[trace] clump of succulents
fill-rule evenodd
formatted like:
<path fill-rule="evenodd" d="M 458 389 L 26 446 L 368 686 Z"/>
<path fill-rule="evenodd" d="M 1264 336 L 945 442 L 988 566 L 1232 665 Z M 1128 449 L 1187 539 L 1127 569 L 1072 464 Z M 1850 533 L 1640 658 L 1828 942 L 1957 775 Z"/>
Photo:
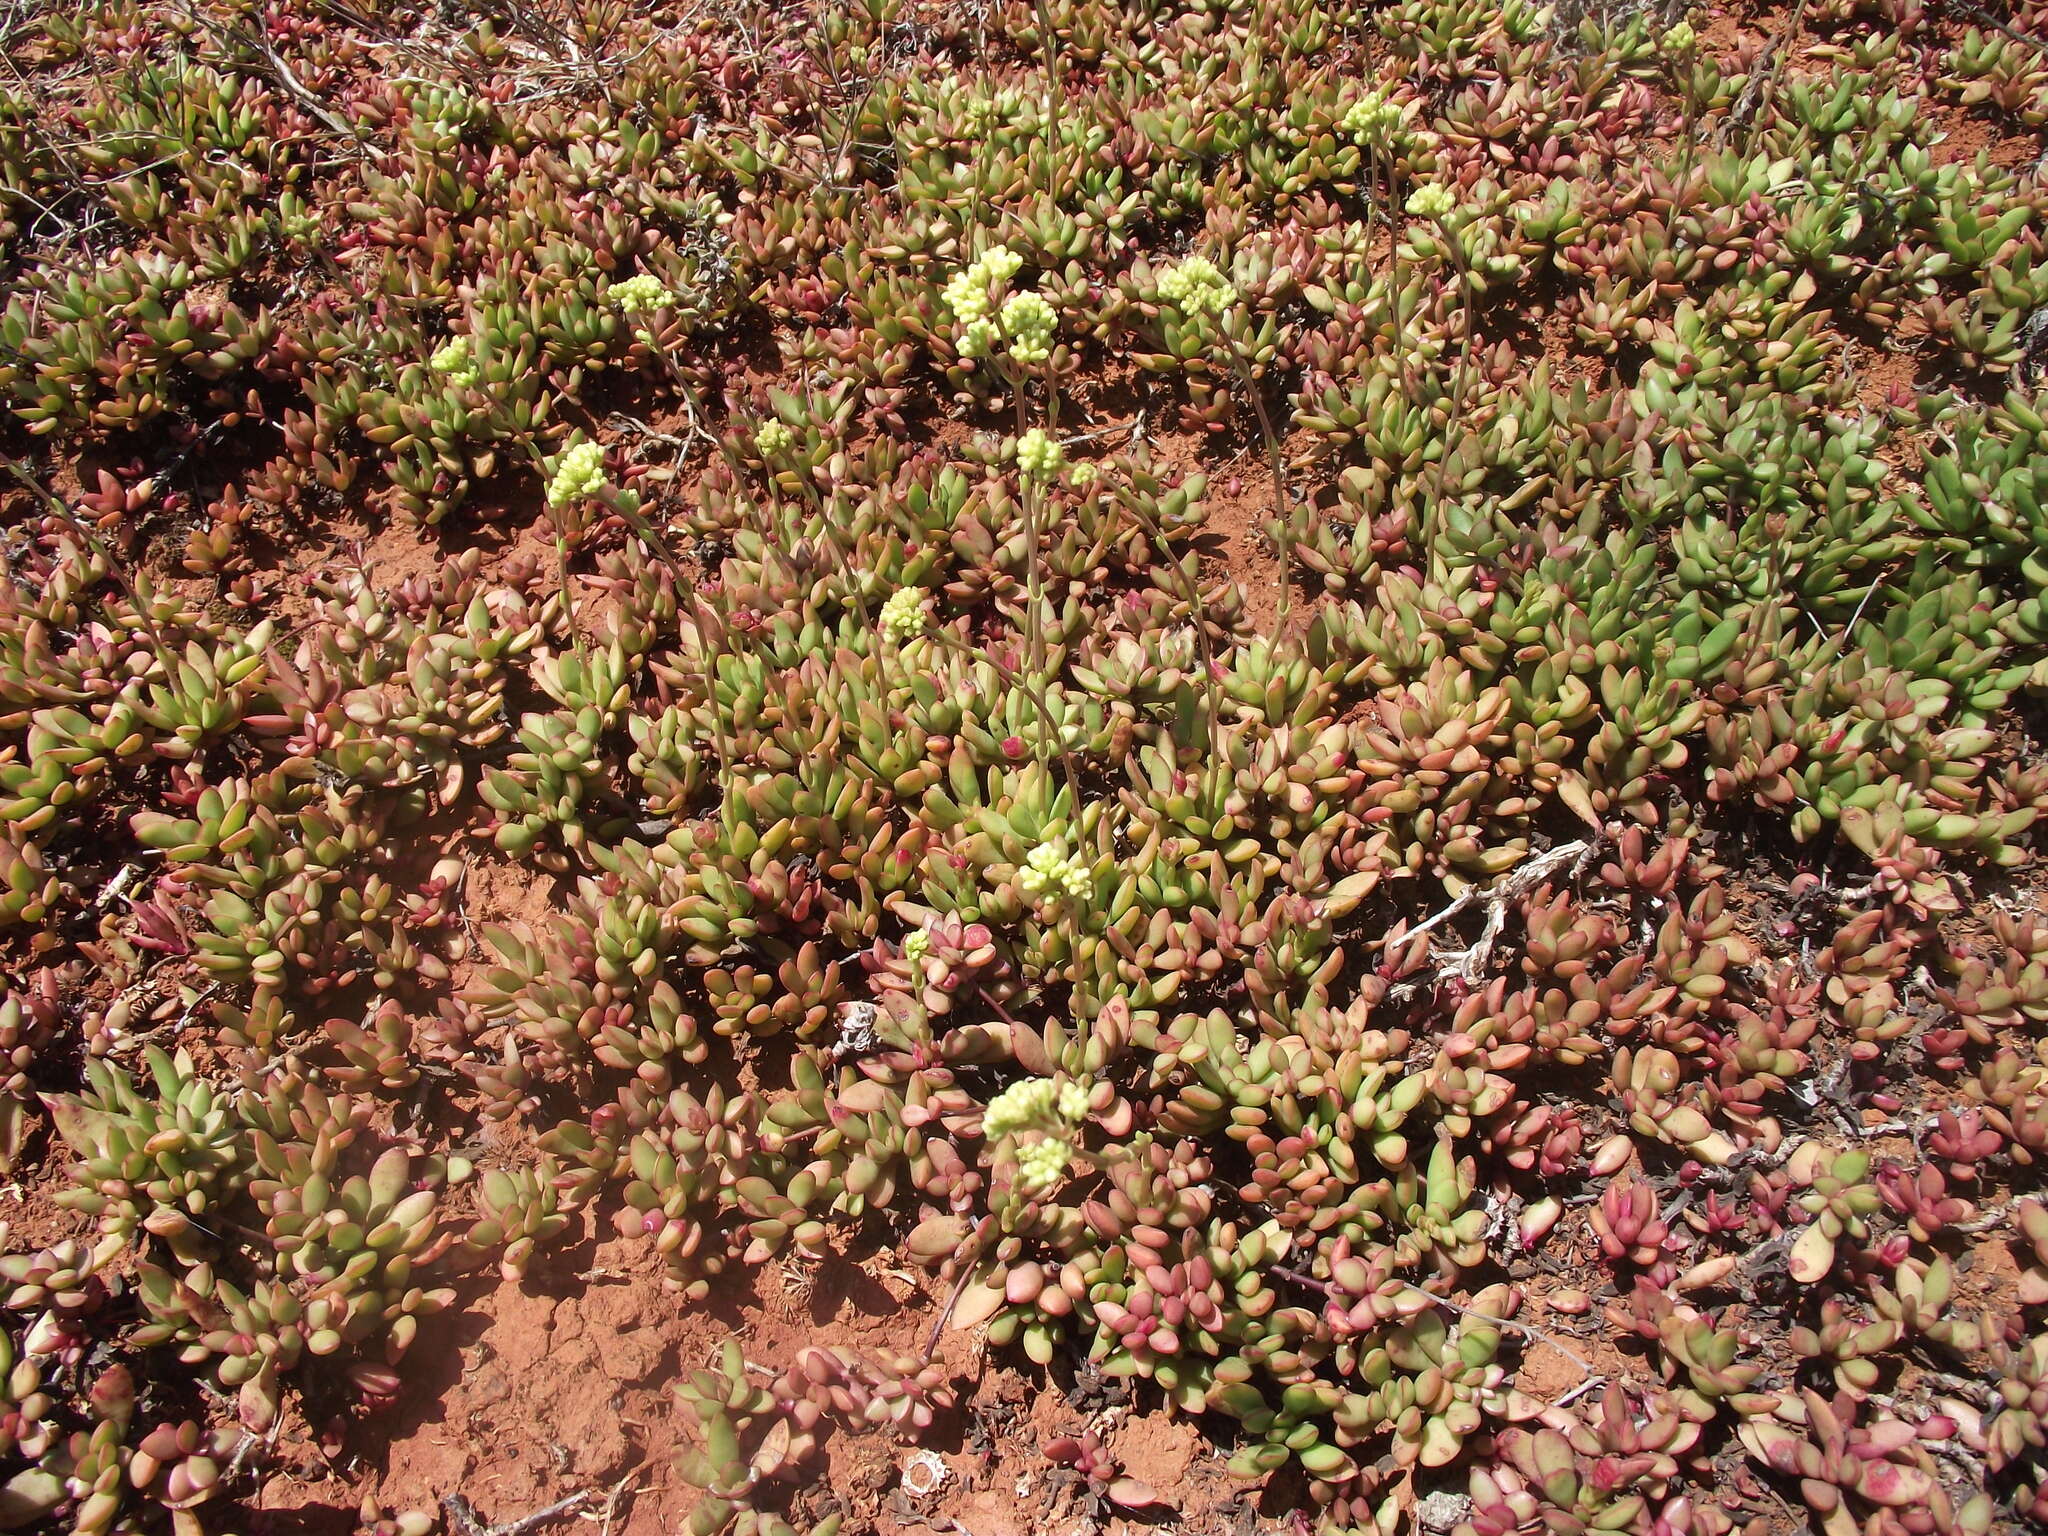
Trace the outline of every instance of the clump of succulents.
<path fill-rule="evenodd" d="M 1284 1487 L 1319 1530 L 1723 1536 L 1802 1507 L 1828 1536 L 1973 1536 L 2048 1515 L 2048 1061 L 2048 921 L 1983 893 L 2031 864 L 2048 789 L 2032 696 L 2048 685 L 2048 413 L 2039 401 L 2048 269 L 2039 15 L 1947 24 L 1911 0 L 1829 4 L 1813 46 L 1720 45 L 1706 16 L 1599 8 L 1049 3 L 913 16 L 895 3 L 673 19 L 594 4 L 479 19 L 441 70 L 351 8 L 134 3 L 10 15 L 0 121 L 0 408 L 10 423 L 0 557 L 0 1175 L 56 1182 L 78 1234 L 0 1243 L 0 1527 L 192 1531 L 201 1505 L 245 1502 L 294 1403 L 378 1432 L 431 1322 L 497 1284 L 575 1284 L 562 1245 L 597 1218 L 688 1304 L 875 1249 L 933 1270 L 942 1317 L 1035 1365 L 1086 1366 L 1228 1438 L 1233 1473 Z M 834 1430 L 940 1438 L 965 1410 L 924 1315 L 912 1339 L 684 1366 L 689 1530 L 778 1533 Z M 1102 1424 L 1047 1446 L 1062 1496 L 1139 1510 L 1172 1496 L 1125 1475 Z M 1534 1396 L 1538 1352 L 1578 1364 L 1585 1317 L 1627 1338 L 1598 1389 Z M 2011 1304 L 1983 1300 L 1967 1252 L 1998 1243 L 2019 1261 Z M 1996 153 L 1944 146 L 1963 109 L 1991 125 Z M 416 1534 L 424 1516 L 364 1506 L 365 1530 Z M 522 922 L 502 911 L 505 883 L 547 881 Z M 1860 377 L 1880 343 L 1910 380 Z"/>

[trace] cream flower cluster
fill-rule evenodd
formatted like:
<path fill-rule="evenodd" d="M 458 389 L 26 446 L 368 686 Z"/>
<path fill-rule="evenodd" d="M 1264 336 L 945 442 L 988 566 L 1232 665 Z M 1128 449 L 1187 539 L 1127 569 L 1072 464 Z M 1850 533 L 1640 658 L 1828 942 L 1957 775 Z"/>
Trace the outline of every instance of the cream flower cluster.
<path fill-rule="evenodd" d="M 1069 898 L 1079 902 L 1092 891 L 1092 876 L 1080 861 L 1067 854 L 1061 845 L 1054 843 L 1041 843 L 1031 851 L 1018 875 L 1019 884 L 1026 894 L 1035 900 Z"/>
<path fill-rule="evenodd" d="M 1442 219 L 1456 207 L 1456 194 L 1446 183 L 1430 182 L 1418 186 L 1407 199 L 1406 210 L 1411 216 L 1428 219 Z"/>
<path fill-rule="evenodd" d="M 1389 98 L 1383 90 L 1373 90 L 1362 97 L 1349 108 L 1341 122 L 1343 130 L 1356 141 L 1378 140 L 1389 134 L 1401 121 L 1403 114 L 1402 106 Z"/>
<path fill-rule="evenodd" d="M 932 941 L 932 934 L 928 928 L 920 928 L 906 935 L 902 947 L 902 953 L 905 959 L 914 965 L 921 964 L 930 952 Z"/>
<path fill-rule="evenodd" d="M 983 1132 L 990 1142 L 1029 1133 L 1034 1139 L 1014 1144 L 1013 1151 L 1017 1167 L 1016 1188 L 1027 1197 L 1047 1192 L 1067 1176 L 1074 1153 L 1072 1131 L 1087 1114 L 1088 1096 L 1080 1084 L 1033 1077 L 1011 1085 L 990 1102 L 984 1113 Z"/>
<path fill-rule="evenodd" d="M 1067 1175 L 1073 1153 L 1072 1145 L 1063 1138 L 1049 1136 L 1044 1139 L 1017 1147 L 1015 1155 L 1017 1166 L 1016 1189 L 1026 1196 L 1043 1195 L 1058 1185 Z"/>
<path fill-rule="evenodd" d="M 923 633 L 927 622 L 924 590 L 916 587 L 904 587 L 893 592 L 883 605 L 880 617 L 881 628 L 887 639 L 900 644 Z"/>
<path fill-rule="evenodd" d="M 1160 275 L 1158 285 L 1160 296 L 1187 314 L 1218 314 L 1237 298 L 1236 290 L 1214 263 L 1203 257 L 1192 256 Z"/>
<path fill-rule="evenodd" d="M 595 442 L 583 441 L 570 446 L 560 457 L 546 491 L 547 502 L 552 507 L 559 507 L 596 492 L 604 485 L 603 448 Z"/>
<path fill-rule="evenodd" d="M 995 322 L 983 316 L 963 325 L 957 337 L 956 346 L 961 356 L 972 359 L 979 359 L 992 355 L 998 336 Z"/>
<path fill-rule="evenodd" d="M 675 303 L 675 294 L 652 274 L 643 273 L 613 284 L 609 291 L 610 302 L 621 312 L 628 315 L 646 314 Z"/>
<path fill-rule="evenodd" d="M 793 441 L 793 435 L 788 427 L 779 420 L 771 420 L 762 424 L 755 432 L 753 442 L 755 449 L 765 458 L 773 457 L 788 449 Z"/>
<path fill-rule="evenodd" d="M 995 247 L 950 279 L 942 291 L 943 301 L 959 323 L 956 347 L 962 357 L 979 358 L 990 356 L 999 341 L 1005 342 L 1013 359 L 1028 366 L 1049 358 L 1058 312 L 1036 289 L 1013 293 L 1003 302 L 999 315 L 992 315 L 991 289 L 1009 280 L 1021 267 L 1023 258 L 1006 247 Z"/>
<path fill-rule="evenodd" d="M 1006 247 L 996 247 L 983 253 L 976 261 L 953 276 L 942 291 L 942 298 L 955 317 L 964 325 L 987 317 L 991 304 L 989 291 L 993 285 L 1006 281 L 1022 266 L 1022 258 Z"/>
<path fill-rule="evenodd" d="M 1049 479 L 1056 475 L 1065 463 L 1065 452 L 1059 441 L 1038 427 L 1026 431 L 1017 441 L 1016 453 L 1020 471 L 1029 478 L 1039 480 Z"/>
<path fill-rule="evenodd" d="M 465 335 L 452 337 L 430 356 L 429 365 L 433 370 L 446 376 L 451 383 L 465 387 L 475 383 L 478 376 L 472 356 L 471 339 Z"/>
<path fill-rule="evenodd" d="M 1004 303 L 1001 314 L 1003 331 L 1009 340 L 1010 354 L 1020 362 L 1030 364 L 1045 361 L 1050 355 L 1053 334 L 1057 323 L 1057 313 L 1051 304 L 1035 289 L 1013 293 Z"/>
<path fill-rule="evenodd" d="M 1077 1082 L 1058 1083 L 1049 1078 L 1029 1078 L 1010 1085 L 989 1102 L 983 1114 L 984 1135 L 991 1141 L 1026 1130 L 1040 1130 L 1052 1135 L 1080 1122 L 1087 1110 L 1087 1093 Z"/>

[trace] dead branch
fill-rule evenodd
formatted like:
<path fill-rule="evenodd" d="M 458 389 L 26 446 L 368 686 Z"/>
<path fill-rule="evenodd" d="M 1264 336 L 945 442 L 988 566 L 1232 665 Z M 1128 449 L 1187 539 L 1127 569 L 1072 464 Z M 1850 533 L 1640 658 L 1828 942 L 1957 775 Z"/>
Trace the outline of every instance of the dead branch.
<path fill-rule="evenodd" d="M 1601 835 L 1555 846 L 1529 859 L 1489 887 L 1469 887 L 1449 904 L 1402 935 L 1404 941 L 1440 926 L 1474 907 L 1484 907 L 1487 915 L 1479 938 L 1465 950 L 1446 953 L 1436 958 L 1437 965 L 1469 984 L 1478 981 L 1504 928 L 1512 904 L 1568 867 L 1574 877 L 1581 872 L 1605 840 Z"/>
<path fill-rule="evenodd" d="M 455 1536 L 525 1536 L 548 1523 L 574 1511 L 598 1495 L 598 1489 L 584 1489 L 522 1518 L 486 1526 L 466 1497 L 458 1493 L 445 1496 L 440 1503 Z"/>

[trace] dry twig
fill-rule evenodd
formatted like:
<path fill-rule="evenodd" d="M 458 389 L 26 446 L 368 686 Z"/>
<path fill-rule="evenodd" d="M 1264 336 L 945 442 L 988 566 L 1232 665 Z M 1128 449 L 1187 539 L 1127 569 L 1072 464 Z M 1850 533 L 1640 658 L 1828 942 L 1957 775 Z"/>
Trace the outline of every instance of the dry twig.
<path fill-rule="evenodd" d="M 1551 848 L 1530 858 L 1489 887 L 1470 887 L 1445 907 L 1402 935 L 1403 941 L 1436 928 L 1476 906 L 1485 906 L 1487 916 L 1479 938 L 1465 950 L 1446 953 L 1436 963 L 1469 984 L 1478 981 L 1504 928 L 1510 905 L 1568 867 L 1574 876 L 1581 872 L 1605 840 L 1598 835 Z"/>
<path fill-rule="evenodd" d="M 595 1489 L 584 1489 L 522 1518 L 486 1526 L 470 1503 L 461 1493 L 448 1495 L 440 1501 L 454 1536 L 525 1536 L 548 1523 L 574 1511 L 598 1495 Z"/>

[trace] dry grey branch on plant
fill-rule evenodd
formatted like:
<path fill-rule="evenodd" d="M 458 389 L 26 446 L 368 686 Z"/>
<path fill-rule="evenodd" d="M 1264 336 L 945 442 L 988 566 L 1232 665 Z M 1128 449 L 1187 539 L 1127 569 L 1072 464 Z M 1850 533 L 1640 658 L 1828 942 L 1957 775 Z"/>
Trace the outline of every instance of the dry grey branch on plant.
<path fill-rule="evenodd" d="M 1985 8 L 1968 0 L 1947 0 L 1950 9 L 2023 45 L 2048 53 L 2048 42 L 2033 34 L 2018 28 L 1994 15 Z"/>
<path fill-rule="evenodd" d="M 454 1536 L 525 1536 L 548 1523 L 573 1512 L 597 1496 L 597 1489 L 585 1489 L 523 1517 L 493 1525 L 485 1525 L 469 1501 L 461 1494 L 446 1495 L 440 1502 Z"/>
<path fill-rule="evenodd" d="M 184 13 L 193 24 L 201 26 L 224 42 L 252 48 L 262 56 L 274 78 L 314 117 L 333 132 L 360 145 L 367 141 L 360 129 L 335 116 L 312 90 L 306 86 L 260 32 L 244 33 L 202 15 L 188 5 Z"/>
<path fill-rule="evenodd" d="M 1764 60 L 1754 72 L 1723 126 L 1719 139 L 1720 146 L 1726 148 L 1727 130 L 1738 126 L 1744 130 L 1744 153 L 1752 152 L 1766 111 L 1770 106 L 1787 54 L 1803 32 L 1807 7 L 1806 0 L 1797 0 L 1785 31 L 1771 41 Z"/>
<path fill-rule="evenodd" d="M 1563 1408 L 1580 1398 L 1606 1385 L 1609 1378 L 1601 1375 L 1590 1375 L 1556 1399 L 1555 1407 Z"/>
<path fill-rule="evenodd" d="M 600 1524 L 600 1536 L 611 1536 L 615 1521 L 626 1498 L 645 1470 L 648 1461 L 644 1459 L 632 1467 L 614 1484 L 607 1497 Z"/>
<path fill-rule="evenodd" d="M 1567 867 L 1574 876 L 1583 871 L 1605 839 L 1598 836 L 1562 844 L 1535 855 L 1486 888 L 1471 886 L 1445 907 L 1403 934 L 1404 941 L 1436 928 L 1476 906 L 1486 908 L 1486 918 L 1479 938 L 1469 948 L 1436 956 L 1436 965 L 1470 984 L 1480 977 L 1504 928 L 1510 905 Z"/>
<path fill-rule="evenodd" d="M 666 446 L 686 450 L 690 445 L 689 440 L 654 428 L 637 418 L 620 413 L 613 413 L 607 418 L 606 425 L 616 429 L 633 431 L 645 440 Z M 698 434 L 716 446 L 716 440 L 712 438 L 698 426 L 692 413 L 691 425 Z"/>
<path fill-rule="evenodd" d="M 923 1360 L 927 1364 L 935 1357 L 939 1339 L 961 1296 L 974 1274 L 974 1260 L 980 1253 L 993 1229 L 985 1217 L 963 1249 L 960 1271 L 934 1321 L 925 1341 Z"/>
<path fill-rule="evenodd" d="M 1595 1378 L 1597 1373 L 1587 1360 L 1563 1343 L 1555 1333 L 1539 1326 L 1481 1312 L 1429 1292 L 1423 1292 L 1433 1304 L 1446 1308 L 1464 1317 L 1487 1325 L 1517 1332 L 1548 1345 L 1580 1368 L 1588 1380 Z"/>

